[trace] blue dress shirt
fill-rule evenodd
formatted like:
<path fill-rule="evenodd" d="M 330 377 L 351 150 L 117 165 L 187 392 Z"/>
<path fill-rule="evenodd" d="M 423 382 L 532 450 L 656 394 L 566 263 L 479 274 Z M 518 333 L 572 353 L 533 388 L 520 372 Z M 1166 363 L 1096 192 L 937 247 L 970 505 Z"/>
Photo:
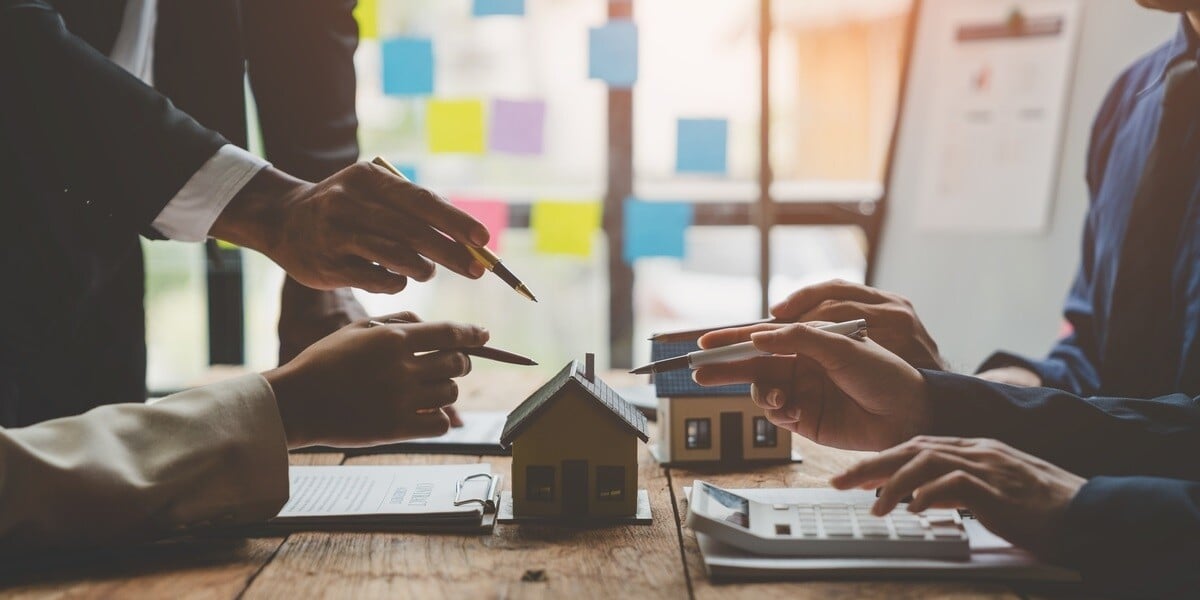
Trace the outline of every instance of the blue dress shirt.
<path fill-rule="evenodd" d="M 1112 314 L 1111 305 L 1116 285 L 1139 285 L 1135 279 L 1116 280 L 1125 232 L 1144 166 L 1159 127 L 1165 70 L 1179 58 L 1197 56 L 1197 37 L 1184 16 L 1176 36 L 1130 66 L 1113 85 L 1094 122 L 1087 163 L 1090 205 L 1084 232 L 1081 264 L 1063 311 L 1074 331 L 1058 342 L 1045 359 L 1036 360 L 1003 352 L 993 355 L 980 367 L 980 371 L 1003 366 L 1022 366 L 1039 374 L 1044 385 L 1084 396 L 1106 395 L 1148 398 L 1174 392 L 1200 397 L 1200 234 L 1200 156 L 1187 175 L 1189 194 L 1174 271 L 1170 301 L 1160 307 L 1175 326 L 1176 336 L 1157 347 L 1146 348 L 1112 335 L 1115 322 L 1142 319 L 1140 314 Z M 1100 357 L 1148 365 L 1129 371 L 1146 375 L 1122 378 L 1105 369 Z M 1195 141 L 1200 110 L 1197 106 L 1196 118 L 1179 125 L 1190 129 L 1189 145 Z M 1165 362 L 1174 377 L 1166 380 L 1150 375 Z"/>

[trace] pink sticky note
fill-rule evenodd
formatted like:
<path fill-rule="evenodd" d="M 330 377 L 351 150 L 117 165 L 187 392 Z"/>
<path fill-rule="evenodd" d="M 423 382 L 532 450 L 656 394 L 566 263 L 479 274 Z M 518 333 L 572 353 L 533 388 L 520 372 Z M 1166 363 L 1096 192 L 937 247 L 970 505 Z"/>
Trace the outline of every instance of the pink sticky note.
<path fill-rule="evenodd" d="M 456 198 L 452 198 L 450 203 L 471 215 L 485 225 L 491 234 L 491 238 L 486 247 L 495 252 L 500 253 L 500 243 L 503 232 L 507 229 L 509 220 L 509 207 L 506 202 L 495 200 Z"/>
<path fill-rule="evenodd" d="M 490 118 L 490 131 L 489 138 L 491 150 L 503 153 L 522 155 L 537 155 L 543 152 L 543 136 L 546 107 L 545 103 L 539 100 L 524 101 L 497 99 L 493 101 Z"/>

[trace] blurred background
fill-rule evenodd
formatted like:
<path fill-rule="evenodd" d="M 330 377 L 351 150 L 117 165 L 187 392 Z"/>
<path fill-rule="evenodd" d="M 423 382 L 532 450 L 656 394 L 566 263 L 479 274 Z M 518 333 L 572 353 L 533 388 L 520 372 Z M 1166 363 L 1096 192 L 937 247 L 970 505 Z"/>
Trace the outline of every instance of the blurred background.
<path fill-rule="evenodd" d="M 603 222 L 588 223 L 587 211 L 576 211 L 581 222 L 561 225 L 591 236 L 590 247 L 555 247 L 530 228 L 530 216 L 547 205 L 596 206 L 610 194 L 609 161 L 622 160 L 623 148 L 610 146 L 609 118 L 629 118 L 609 98 L 629 86 L 593 77 L 607 53 L 616 43 L 602 31 L 614 7 L 602 0 L 525 0 L 518 15 L 491 14 L 471 0 L 379 0 L 359 3 L 360 43 L 356 56 L 362 157 L 385 156 L 425 186 L 475 212 L 505 205 L 509 226 L 496 232 L 499 254 L 542 300 L 534 306 L 491 277 L 472 283 L 448 272 L 395 296 L 359 295 L 372 314 L 413 309 L 427 319 L 472 321 L 491 328 L 495 344 L 537 358 L 549 371 L 586 352 L 597 352 L 600 364 L 640 362 L 648 358 L 647 336 L 654 331 L 759 318 L 764 288 L 772 303 L 804 284 L 836 277 L 862 281 L 866 264 L 866 237 L 857 223 L 870 215 L 879 196 L 896 110 L 910 3 L 905 0 L 812 0 L 770 2 L 769 126 L 770 202 L 782 206 L 812 204 L 817 210 L 797 209 L 768 235 L 769 273 L 760 273 L 760 231 L 753 218 L 762 188 L 760 71 L 764 55 L 759 33 L 763 3 L 758 0 L 655 0 L 636 3 L 636 81 L 632 94 L 632 195 L 641 204 L 687 204 L 679 231 L 659 231 L 652 205 L 638 236 L 681 236 L 681 248 L 610 247 Z M 146 241 L 150 389 L 169 390 L 192 384 L 209 369 L 209 331 L 237 334 L 238 322 L 209 323 L 206 259 L 201 246 Z M 262 255 L 240 249 L 242 354 L 247 367 L 259 370 L 275 366 L 280 270 Z M 609 323 L 614 313 L 632 315 L 631 331 L 615 337 Z M 496 117 L 517 119 L 525 129 L 505 132 Z M 481 114 L 482 132 L 453 122 Z M 630 265 L 633 282 L 609 274 Z M 828 213 L 849 206 L 843 225 Z"/>

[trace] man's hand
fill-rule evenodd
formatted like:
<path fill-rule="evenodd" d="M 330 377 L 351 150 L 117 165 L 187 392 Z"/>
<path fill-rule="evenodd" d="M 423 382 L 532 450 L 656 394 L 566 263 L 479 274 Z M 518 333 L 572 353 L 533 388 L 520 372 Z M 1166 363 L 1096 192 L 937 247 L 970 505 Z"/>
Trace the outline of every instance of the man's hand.
<path fill-rule="evenodd" d="M 825 445 L 854 450 L 882 450 L 907 440 L 927 427 L 927 393 L 924 379 L 913 366 L 869 339 L 855 339 L 823 331 L 805 324 L 779 325 L 768 324 L 713 332 L 700 339 L 705 347 L 752 340 L 757 349 L 777 355 L 760 357 L 745 361 L 705 366 L 695 371 L 694 377 L 702 386 L 752 382 L 752 398 L 772 423 Z"/>
<path fill-rule="evenodd" d="M 275 393 L 290 448 L 321 444 L 349 447 L 366 446 L 406 439 L 442 435 L 451 425 L 443 409 L 457 400 L 457 386 L 453 379 L 467 374 L 472 366 L 467 355 L 451 350 L 482 345 L 488 341 L 488 332 L 478 326 L 449 323 L 398 323 L 370 328 L 365 320 L 344 328 L 307 349 L 291 362 L 264 374 Z"/>
<path fill-rule="evenodd" d="M 1036 373 L 1025 368 L 1017 366 L 1009 366 L 1007 367 L 1001 367 L 982 372 L 976 375 L 979 378 L 994 382 L 1021 387 L 1040 387 L 1043 383 L 1041 377 Z"/>
<path fill-rule="evenodd" d="M 461 244 L 484 246 L 490 235 L 482 224 L 433 193 L 392 174 L 382 167 L 361 161 L 316 184 L 300 181 L 272 168 L 263 169 L 230 203 L 209 230 L 212 236 L 262 252 L 276 262 L 297 281 L 313 289 L 325 290 L 349 286 L 379 293 L 396 293 L 404 288 L 409 277 L 424 282 L 433 276 L 437 262 L 466 277 L 479 278 L 485 271 Z"/>
<path fill-rule="evenodd" d="M 840 322 L 865 318 L 875 341 L 916 367 L 937 370 L 949 370 L 939 353 L 937 346 L 916 313 L 912 304 L 905 297 L 863 285 L 839 280 L 833 280 L 800 289 L 771 309 L 771 314 L 778 319 L 790 322 L 806 322 L 819 321 Z"/>
<path fill-rule="evenodd" d="M 878 516 L 892 511 L 902 499 L 910 495 L 914 498 L 907 508 L 916 513 L 929 508 L 963 508 L 971 510 L 988 529 L 1017 545 L 1029 549 L 1043 558 L 1054 559 L 1061 542 L 1059 535 L 1062 519 L 1071 501 L 1085 482 L 1083 478 L 994 440 L 929 437 L 919 437 L 858 464 L 832 479 L 831 484 L 840 489 L 862 488 L 867 489 L 882 488 L 872 511 Z"/>

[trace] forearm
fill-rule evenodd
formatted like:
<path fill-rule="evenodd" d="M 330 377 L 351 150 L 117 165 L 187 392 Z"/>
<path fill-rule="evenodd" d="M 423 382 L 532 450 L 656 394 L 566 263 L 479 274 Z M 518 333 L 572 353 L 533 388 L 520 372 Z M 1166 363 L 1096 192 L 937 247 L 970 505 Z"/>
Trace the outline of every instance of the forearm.
<path fill-rule="evenodd" d="M 1200 572 L 1195 565 L 1200 553 L 1200 483 L 1143 477 L 1115 478 L 1102 477 L 1091 480 L 1079 491 L 1067 511 L 1063 531 L 1064 562 L 1081 571 L 1086 584 L 1107 594 L 1142 597 L 1182 597 L 1200 588 Z"/>
<path fill-rule="evenodd" d="M 213 223 L 209 233 L 212 237 L 258 251 L 268 256 L 284 241 L 284 236 L 302 236 L 304 232 L 289 231 L 283 224 L 289 197 L 311 185 L 272 167 L 266 167 L 261 170 L 233 197 Z"/>
<path fill-rule="evenodd" d="M 287 441 L 271 388 L 261 376 L 250 376 L 174 395 L 152 405 L 115 405 L 21 429 L 0 430 L 0 551 L 95 546 L 141 541 L 201 528 L 261 521 L 273 516 L 288 498 Z"/>
<path fill-rule="evenodd" d="M 1200 480 L 1200 464 L 1190 458 L 1200 454 L 1200 408 L 1194 400 L 1180 394 L 1153 399 L 1085 398 L 1048 388 L 1020 388 L 987 382 L 973 377 L 928 371 L 923 371 L 930 402 L 928 429 L 925 434 L 995 438 L 1084 476 L 1105 475 L 1150 475 Z"/>

